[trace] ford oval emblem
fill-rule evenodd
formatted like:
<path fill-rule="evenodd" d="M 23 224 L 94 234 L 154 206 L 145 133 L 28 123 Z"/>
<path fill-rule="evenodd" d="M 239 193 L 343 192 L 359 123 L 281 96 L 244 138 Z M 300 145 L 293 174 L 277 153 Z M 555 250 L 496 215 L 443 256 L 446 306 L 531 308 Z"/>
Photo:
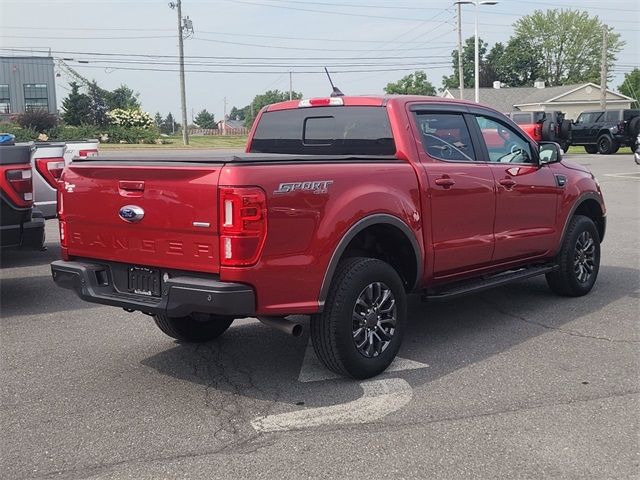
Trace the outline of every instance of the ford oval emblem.
<path fill-rule="evenodd" d="M 127 222 L 134 223 L 140 222 L 144 216 L 144 211 L 141 207 L 134 205 L 127 205 L 120 208 L 119 213 L 120 218 Z"/>

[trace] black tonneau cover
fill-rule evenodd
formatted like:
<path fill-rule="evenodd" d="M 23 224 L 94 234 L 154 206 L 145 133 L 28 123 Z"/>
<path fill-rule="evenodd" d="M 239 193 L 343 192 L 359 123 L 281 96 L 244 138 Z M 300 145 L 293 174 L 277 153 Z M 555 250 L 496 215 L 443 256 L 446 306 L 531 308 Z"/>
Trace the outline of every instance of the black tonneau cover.
<path fill-rule="evenodd" d="M 200 154 L 188 152 L 188 154 L 170 155 L 147 155 L 143 156 L 131 155 L 114 156 L 108 155 L 103 155 L 83 158 L 75 157 L 72 163 L 77 164 L 83 163 L 100 164 L 125 163 L 134 164 L 140 163 L 144 164 L 153 163 L 198 163 L 211 164 L 234 163 L 241 164 L 275 162 L 273 163 L 306 162 L 383 162 L 396 161 L 397 157 L 390 155 L 308 155 L 251 153 L 231 154 L 227 153 L 213 154 Z"/>
<path fill-rule="evenodd" d="M 29 164 L 30 162 L 31 151 L 33 147 L 30 145 L 12 145 L 9 144 L 5 145 L 0 145 L 0 165 L 17 164 Z"/>

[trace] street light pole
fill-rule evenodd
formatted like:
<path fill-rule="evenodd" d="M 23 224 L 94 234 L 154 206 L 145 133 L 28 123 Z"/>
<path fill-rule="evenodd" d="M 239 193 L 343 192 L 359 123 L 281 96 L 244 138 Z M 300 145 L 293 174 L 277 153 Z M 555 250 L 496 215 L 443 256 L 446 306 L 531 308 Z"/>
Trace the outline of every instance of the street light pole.
<path fill-rule="evenodd" d="M 478 19 L 478 8 L 483 5 L 496 5 L 498 2 L 494 0 L 459 0 L 453 3 L 457 5 L 469 4 L 474 5 L 475 21 L 474 35 L 475 39 L 474 71 L 475 93 L 475 102 L 479 103 L 479 53 Z"/>
<path fill-rule="evenodd" d="M 480 94 L 479 93 L 479 47 L 478 24 L 478 1 L 474 2 L 475 24 L 474 28 L 475 44 L 474 46 L 475 50 L 474 62 L 475 66 L 474 75 L 475 87 L 475 102 L 479 103 Z"/>

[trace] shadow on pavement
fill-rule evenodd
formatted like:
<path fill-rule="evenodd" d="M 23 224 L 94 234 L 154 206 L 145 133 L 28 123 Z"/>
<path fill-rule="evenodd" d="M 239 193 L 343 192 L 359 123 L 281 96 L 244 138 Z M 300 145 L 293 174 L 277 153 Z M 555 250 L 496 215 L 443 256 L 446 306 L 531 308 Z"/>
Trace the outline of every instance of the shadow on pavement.
<path fill-rule="evenodd" d="M 416 370 L 411 374 L 412 384 L 424 384 L 464 367 L 491 357 L 533 338 L 605 308 L 609 304 L 625 297 L 637 297 L 640 281 L 637 270 L 629 268 L 602 266 L 596 287 L 588 296 L 579 298 L 565 298 L 554 295 L 547 287 L 545 280 L 541 277 L 445 303 L 423 304 L 418 297 L 410 297 L 408 314 L 409 324 L 399 356 L 428 364 L 431 368 Z M 325 382 L 301 383 L 297 381 L 309 337 L 293 338 L 256 323 L 234 326 L 216 341 L 200 345 L 181 344 L 146 359 L 142 363 L 165 375 L 205 385 L 209 388 L 257 399 L 293 403 L 311 389 L 327 387 Z M 340 396 L 349 394 L 335 389 L 334 401 L 338 402 Z M 355 380 L 341 379 L 333 382 L 355 385 Z M 528 319 L 535 314 L 536 320 Z"/>

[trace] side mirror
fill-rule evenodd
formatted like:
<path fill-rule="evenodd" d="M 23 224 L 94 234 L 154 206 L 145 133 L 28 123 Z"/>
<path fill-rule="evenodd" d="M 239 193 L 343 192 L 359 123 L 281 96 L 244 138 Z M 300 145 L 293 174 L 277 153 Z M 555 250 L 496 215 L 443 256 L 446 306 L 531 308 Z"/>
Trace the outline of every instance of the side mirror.
<path fill-rule="evenodd" d="M 559 162 L 561 161 L 564 153 L 559 144 L 554 142 L 539 142 L 539 156 L 541 165 Z"/>

